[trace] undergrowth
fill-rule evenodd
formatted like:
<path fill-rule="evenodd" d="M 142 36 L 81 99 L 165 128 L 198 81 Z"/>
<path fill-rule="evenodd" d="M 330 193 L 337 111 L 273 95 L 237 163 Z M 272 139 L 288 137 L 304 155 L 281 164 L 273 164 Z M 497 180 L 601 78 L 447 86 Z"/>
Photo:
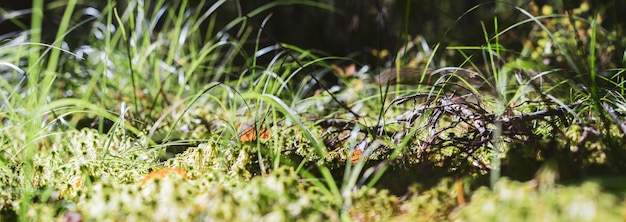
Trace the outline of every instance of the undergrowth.
<path fill-rule="evenodd" d="M 42 28 L 44 1 L 34 1 L 30 29 L 2 39 L 0 62 L 2 93 L 0 97 L 0 219 L 30 221 L 67 220 L 151 220 L 180 221 L 204 219 L 230 221 L 352 220 L 435 221 L 448 220 L 465 221 L 516 218 L 523 220 L 620 220 L 622 213 L 625 123 L 623 70 L 616 62 L 620 31 L 603 29 L 601 14 L 594 14 L 585 0 L 576 8 L 557 10 L 551 6 L 507 7 L 521 19 L 502 28 L 498 15 L 480 27 L 485 39 L 481 45 L 450 45 L 442 41 L 433 45 L 421 36 L 410 37 L 407 26 L 402 32 L 408 40 L 398 48 L 372 51 L 385 64 L 378 68 L 358 61 L 354 55 L 341 57 L 280 42 L 263 28 L 272 21 L 272 9 L 295 4 L 341 14 L 331 3 L 312 1 L 275 1 L 248 12 L 241 11 L 240 1 L 111 1 L 99 8 L 78 0 L 59 3 L 63 13 L 50 41 Z M 524 34 L 520 45 L 506 37 Z M 409 25 L 410 5 L 407 1 L 404 22 Z M 88 28 L 90 34 L 76 38 L 73 34 Z M 469 9 L 463 16 L 486 4 Z"/>

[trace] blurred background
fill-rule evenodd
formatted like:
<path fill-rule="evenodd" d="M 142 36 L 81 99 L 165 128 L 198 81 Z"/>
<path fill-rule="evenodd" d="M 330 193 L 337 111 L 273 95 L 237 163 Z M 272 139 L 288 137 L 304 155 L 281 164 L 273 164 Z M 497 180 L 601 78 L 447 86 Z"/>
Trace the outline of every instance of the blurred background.
<path fill-rule="evenodd" d="M 316 50 L 321 55 L 348 56 L 361 63 L 379 67 L 391 58 L 403 45 L 419 36 L 430 46 L 440 43 L 443 47 L 451 45 L 481 45 L 485 43 L 483 27 L 489 34 L 493 34 L 495 16 L 500 30 L 529 18 L 514 7 L 519 7 L 532 13 L 541 14 L 547 7 L 555 13 L 566 13 L 580 7 L 583 2 L 589 6 L 586 11 L 578 12 L 578 16 L 601 16 L 601 26 L 620 35 L 626 27 L 626 21 L 620 17 L 626 12 L 626 2 L 619 0 L 555 0 L 461 1 L 447 0 L 441 1 L 411 0 L 357 0 L 281 1 L 260 0 L 256 1 L 228 1 L 217 9 L 217 18 L 215 27 L 222 27 L 237 18 L 244 16 L 263 7 L 272 7 L 262 12 L 249 17 L 248 21 L 226 31 L 236 38 L 242 24 L 247 27 L 257 31 L 268 17 L 263 29 L 265 33 L 260 40 L 261 45 L 272 45 L 277 41 L 309 50 Z M 3 40 L 9 38 L 20 31 L 29 29 L 32 3 L 28 1 L 6 1 L 0 1 L 0 34 Z M 70 49 L 80 47 L 82 41 L 87 40 L 93 25 L 98 15 L 105 7 L 108 1 L 92 1 L 78 0 L 80 8 L 72 18 L 76 26 L 70 37 L 65 40 Z M 61 19 L 67 0 L 45 0 L 45 21 L 43 33 L 43 41 L 52 42 L 56 33 L 56 25 Z M 521 51 L 534 25 L 523 25 L 504 34 L 500 39 L 501 43 L 513 51 Z M 207 10 L 216 2 L 212 1 L 190 0 L 183 6 L 189 10 Z M 155 10 L 152 6 L 155 0 L 143 2 L 148 8 L 146 18 L 151 13 L 167 13 L 168 10 Z M 606 58 L 616 64 L 622 64 L 624 55 L 614 53 L 611 58 Z M 183 1 L 171 1 L 167 0 L 164 7 L 181 7 Z M 114 1 L 120 12 L 129 3 L 125 1 Z M 449 56 L 450 64 L 458 64 L 465 58 Z M 615 45 L 617 52 L 623 52 L 624 41 Z M 218 33 L 207 33 L 207 40 L 213 37 Z M 250 43 L 246 48 L 253 49 L 254 44 Z M 392 53 L 380 54 L 386 50 Z"/>

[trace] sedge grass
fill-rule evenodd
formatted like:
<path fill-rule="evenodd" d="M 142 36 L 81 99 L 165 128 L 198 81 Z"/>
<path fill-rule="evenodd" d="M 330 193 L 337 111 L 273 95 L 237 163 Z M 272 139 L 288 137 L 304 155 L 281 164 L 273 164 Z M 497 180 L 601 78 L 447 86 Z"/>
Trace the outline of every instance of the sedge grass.
<path fill-rule="evenodd" d="M 52 201 L 53 189 L 36 190 L 37 186 L 27 182 L 40 173 L 32 161 L 38 155 L 49 157 L 46 150 L 38 147 L 40 141 L 66 136 L 73 138 L 95 137 L 98 145 L 94 148 L 69 139 L 55 140 L 54 148 L 72 147 L 77 155 L 66 165 L 56 158 L 54 169 L 78 168 L 87 188 L 78 188 L 86 197 L 68 196 L 67 201 L 81 203 L 78 207 L 88 220 L 103 212 L 104 218 L 118 218 L 130 215 L 148 219 L 157 219 L 136 212 L 147 208 L 132 208 L 127 203 L 143 200 L 160 207 L 168 207 L 200 217 L 219 218 L 214 212 L 222 212 L 222 219 L 250 219 L 231 214 L 240 209 L 255 216 L 287 215 L 285 220 L 310 214 L 323 215 L 316 219 L 355 219 L 353 207 L 360 204 L 354 195 L 365 190 L 372 190 L 393 165 L 382 164 L 380 169 L 365 168 L 369 156 L 376 150 L 387 149 L 391 151 L 384 161 L 392 162 L 417 143 L 426 112 L 396 145 L 380 135 L 364 144 L 358 134 L 365 128 L 370 129 L 372 121 L 386 127 L 386 120 L 403 108 L 385 102 L 388 96 L 402 96 L 425 92 L 437 98 L 447 95 L 442 86 L 457 79 L 473 93 L 481 92 L 461 75 L 451 74 L 437 79 L 435 86 L 418 85 L 406 87 L 399 84 L 376 89 L 371 85 L 360 91 L 349 91 L 350 84 L 334 87 L 328 94 L 313 95 L 312 80 L 328 73 L 331 62 L 354 62 L 348 58 L 329 56 L 321 57 L 314 51 L 285 44 L 263 47 L 261 43 L 262 30 L 266 22 L 272 22 L 268 15 L 258 28 L 254 24 L 255 17 L 279 5 L 298 3 L 331 10 L 327 4 L 309 1 L 280 1 L 271 3 L 248 13 L 238 12 L 239 16 L 224 27 L 217 27 L 217 10 L 233 2 L 217 1 L 206 10 L 188 11 L 191 0 L 167 4 L 163 0 L 147 3 L 131 1 L 126 8 L 116 6 L 110 0 L 94 26 L 105 27 L 104 35 L 87 40 L 92 51 L 80 64 L 87 64 L 89 77 L 85 82 L 86 89 L 75 89 L 77 98 L 60 98 L 54 87 L 63 77 L 64 68 L 48 62 L 77 56 L 59 46 L 71 32 L 68 18 L 76 9 L 68 5 L 62 20 L 65 31 L 59 31 L 53 45 L 41 45 L 35 33 L 28 44 L 18 45 L 15 61 L 32 57 L 29 67 L 21 67 L 14 63 L 0 63 L 19 74 L 27 75 L 29 79 L 26 86 L 0 79 L 2 87 L 10 93 L 1 96 L 3 103 L 2 116 L 18 124 L 2 128 L 3 133 L 19 128 L 25 132 L 26 138 L 22 143 L 5 133 L 0 136 L 0 144 L 10 143 L 11 153 L 16 153 L 9 162 L 1 162 L 0 169 L 7 172 L 18 162 L 23 162 L 19 217 L 23 220 L 35 218 L 28 212 L 48 203 L 30 207 L 37 195 Z M 501 32 L 496 19 L 492 36 L 484 26 L 485 46 L 447 47 L 462 53 L 477 49 L 489 67 L 481 76 L 497 93 L 491 105 L 497 114 L 535 96 L 527 86 L 531 80 L 514 78 L 515 69 L 533 69 L 533 64 L 517 61 L 505 61 L 506 50 L 497 39 L 500 34 L 522 24 L 515 24 Z M 356 123 L 346 143 L 339 148 L 348 150 L 347 160 L 354 149 L 364 149 L 363 156 L 354 164 L 346 160 L 341 180 L 335 178 L 337 170 L 323 162 L 338 152 L 327 149 L 320 131 L 309 117 L 340 116 Z M 298 162 L 283 154 L 285 144 L 277 140 L 239 144 L 237 128 L 245 123 L 252 123 L 257 133 L 263 128 L 278 128 L 276 137 L 292 139 L 294 135 L 280 135 L 281 122 L 290 123 L 294 132 L 303 138 L 299 145 L 311 148 L 304 159 Z M 138 177 L 152 169 L 166 166 L 187 167 L 196 178 L 187 181 L 173 177 L 167 177 L 150 183 L 154 190 L 137 186 Z M 99 132 L 104 134 L 102 118 L 116 123 L 106 137 L 87 130 L 77 133 L 71 129 L 75 123 L 63 123 L 71 114 L 76 121 L 82 112 L 100 117 Z M 425 51 L 425 67 L 435 66 L 441 43 L 431 49 L 414 47 L 408 44 L 396 54 L 392 64 L 398 70 L 407 64 L 413 50 Z M 180 138 L 182 126 L 198 126 L 194 119 L 212 116 L 222 125 L 200 137 Z M 243 180 L 232 169 L 254 163 L 246 162 L 253 154 L 257 157 L 262 176 Z M 164 162 L 155 155 L 169 145 L 181 143 L 190 146 L 182 153 Z M 194 198 L 196 210 L 208 206 L 225 207 L 215 211 L 193 212 L 175 200 Z M 347 105 L 334 104 L 337 110 L 316 111 L 311 104 L 322 104 L 333 101 L 331 96 Z M 555 87 L 566 87 L 567 83 L 558 80 L 555 86 L 539 89 L 555 100 L 561 100 L 563 96 L 547 94 Z M 111 107 L 111 91 L 122 93 L 121 100 Z M 480 70 L 469 54 L 460 66 L 470 65 Z M 105 203 L 100 198 L 109 200 L 111 208 L 101 211 L 96 206 Z M 492 142 L 494 150 L 501 143 L 496 128 Z M 497 180 L 498 160 L 494 158 L 492 173 Z M 198 32 L 204 21 L 210 23 L 206 33 Z M 138 190 L 144 193 L 159 191 L 159 195 L 143 196 L 136 194 Z M 305 168 L 311 159 L 318 175 Z M 540 72 L 543 77 L 553 75 L 558 69 Z M 239 67 L 234 63 L 237 58 L 243 59 L 245 66 Z M 162 211 L 163 218 L 182 218 Z M 267 64 L 263 64 L 269 52 L 276 52 Z M 419 82 L 424 83 L 428 77 L 425 68 Z M 405 14 L 405 32 L 408 26 L 409 6 Z M 532 18 L 521 23 L 536 22 L 544 18 Z M 415 192 L 415 203 L 425 197 Z M 429 210 L 449 212 L 434 205 Z M 32 53 L 42 49 L 49 50 L 43 55 Z M 604 91 L 596 81 L 597 95 Z M 237 79 L 229 79 L 228 73 L 238 74 Z M 162 144 L 151 142 L 161 136 Z M 60 216 L 48 212 L 48 219 Z M 164 22 L 160 30 L 156 28 L 158 22 Z M 612 94 L 618 102 L 624 98 Z M 251 146 L 256 153 L 246 153 Z M 445 189 L 431 194 L 447 193 Z M 199 142 L 198 147 L 192 147 L 192 142 Z M 623 90 L 623 82 L 615 82 Z M 35 88 L 43 90 L 39 92 L 28 91 Z M 101 58 L 100 63 L 88 63 Z M 340 97 L 353 92 L 352 97 Z M 252 52 L 245 51 L 252 44 Z M 595 79 L 603 78 L 596 72 Z M 64 173 L 63 178 L 74 178 Z M 616 107 L 623 109 L 622 101 Z M 281 189 L 287 186 L 299 189 Z M 273 209 L 275 205 L 286 209 Z M 99 158 L 88 159 L 93 154 Z M 106 178 L 101 176 L 120 174 Z M 280 176 L 288 176 L 284 182 Z"/>

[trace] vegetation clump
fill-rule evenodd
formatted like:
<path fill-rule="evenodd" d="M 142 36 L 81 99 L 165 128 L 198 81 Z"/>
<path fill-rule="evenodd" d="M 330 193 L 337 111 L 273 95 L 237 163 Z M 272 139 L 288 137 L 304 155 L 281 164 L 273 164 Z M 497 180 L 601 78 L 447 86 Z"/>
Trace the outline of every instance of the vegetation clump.
<path fill-rule="evenodd" d="M 483 3 L 464 9 L 452 23 L 439 16 L 424 19 L 424 26 L 441 33 L 414 33 L 415 12 L 424 10 L 408 1 L 387 1 L 383 4 L 355 3 L 355 9 L 334 1 L 269 1 L 261 5 L 244 1 L 108 1 L 104 4 L 75 0 L 50 2 L 34 0 L 26 24 L 20 11 L 0 10 L 4 21 L 25 29 L 0 36 L 0 221 L 180 221 L 203 220 L 230 221 L 405 221 L 562 220 L 593 221 L 623 219 L 626 116 L 623 58 L 626 44 L 620 37 L 624 30 L 611 8 L 592 1 L 566 2 Z M 276 20 L 298 10 L 297 21 L 314 12 L 332 14 L 325 29 L 340 33 L 339 22 L 350 16 L 347 31 L 364 39 L 356 52 L 351 36 L 332 38 L 346 44 L 347 55 L 331 55 L 324 51 L 291 44 L 275 28 L 294 21 Z M 458 39 L 458 33 L 471 27 L 481 38 Z M 54 31 L 45 26 L 49 13 L 59 13 Z M 444 1 L 431 6 L 454 11 L 461 5 Z M 433 35 L 444 35 L 433 45 Z M 436 21 L 449 26 L 433 28 Z M 376 35 L 365 35 L 376 28 Z"/>

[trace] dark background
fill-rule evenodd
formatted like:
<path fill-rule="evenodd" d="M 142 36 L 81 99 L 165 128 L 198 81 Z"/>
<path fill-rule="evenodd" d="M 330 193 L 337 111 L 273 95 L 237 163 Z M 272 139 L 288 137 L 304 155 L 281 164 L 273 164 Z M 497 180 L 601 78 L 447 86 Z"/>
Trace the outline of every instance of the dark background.
<path fill-rule="evenodd" d="M 539 7 L 548 4 L 559 10 L 577 8 L 583 0 L 533 0 L 487 1 L 483 0 L 467 1 L 446 0 L 442 1 L 414 0 L 318 0 L 334 6 L 335 11 L 297 4 L 278 6 L 251 18 L 247 25 L 254 27 L 259 25 L 268 14 L 273 14 L 264 30 L 268 34 L 262 39 L 266 45 L 273 44 L 274 39 L 306 49 L 318 49 L 330 55 L 344 56 L 353 53 L 357 53 L 355 59 L 364 63 L 376 63 L 369 52 L 373 49 L 387 49 L 391 51 L 397 50 L 404 43 L 421 34 L 431 46 L 439 42 L 444 46 L 453 44 L 462 45 L 481 45 L 485 42 L 481 23 L 484 23 L 488 31 L 492 31 L 494 15 L 498 17 L 499 27 L 503 28 L 527 18 L 513 8 L 517 6 L 528 9 L 533 3 Z M 0 0 L 0 6 L 3 17 L 0 21 L 0 33 L 5 38 L 18 31 L 28 29 L 31 1 Z M 590 0 L 591 12 L 603 15 L 603 27 L 609 30 L 618 30 L 621 34 L 626 27 L 626 21 L 619 16 L 626 13 L 626 1 L 616 0 Z M 238 9 L 244 14 L 274 1 L 268 0 L 255 0 L 253 1 L 229 1 L 218 10 L 219 18 L 218 24 L 225 24 L 239 16 Z M 45 11 L 44 40 L 51 42 L 63 12 L 64 0 L 46 0 L 47 10 Z M 76 31 L 69 41 L 75 47 L 79 46 L 81 40 L 87 38 L 90 28 L 88 23 Z M 526 35 L 511 35 L 504 39 L 509 47 L 521 47 L 521 38 Z M 79 8 L 92 7 L 96 9 L 103 9 L 106 1 L 81 1 Z M 190 0 L 190 8 L 208 9 L 213 2 L 200 5 L 198 0 Z M 5 12 L 14 12 L 21 9 L 21 16 L 9 21 Z M 77 24 L 85 16 L 77 15 L 74 20 Z M 169 1 L 170 7 L 177 7 L 178 1 Z M 528 28 L 517 28 L 515 32 L 526 32 Z M 127 4 L 122 1 L 116 4 L 122 7 Z"/>

